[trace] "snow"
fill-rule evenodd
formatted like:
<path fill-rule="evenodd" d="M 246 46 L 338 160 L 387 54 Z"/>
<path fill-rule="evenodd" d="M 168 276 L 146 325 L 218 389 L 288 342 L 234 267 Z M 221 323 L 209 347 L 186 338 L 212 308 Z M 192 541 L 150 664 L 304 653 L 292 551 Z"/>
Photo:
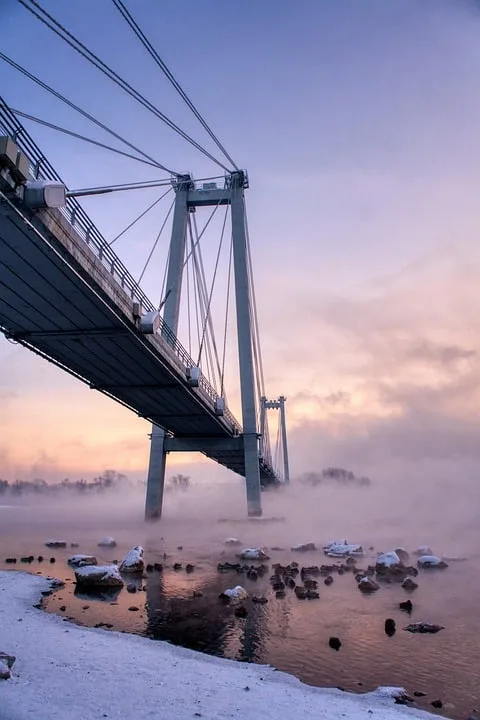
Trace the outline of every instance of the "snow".
<path fill-rule="evenodd" d="M 142 572 L 144 568 L 143 551 L 143 546 L 135 546 L 128 552 L 122 561 L 120 565 L 120 571 L 125 573 L 129 572 L 134 573 L 138 572 Z"/>
<path fill-rule="evenodd" d="M 268 667 L 215 658 L 147 638 L 92 628 L 81 628 L 33 607 L 41 592 L 50 586 L 44 578 L 14 571 L 2 571 L 0 575 L 0 619 L 2 650 L 17 656 L 10 680 L 0 681 L 0 720 L 28 720 L 47 717 L 51 720 L 97 720 L 101 718 L 133 718 L 139 715 L 145 718 L 167 717 L 171 720 L 190 720 L 197 713 L 209 720 L 219 720 L 230 715 L 247 720 L 273 720 L 305 716 L 319 719 L 371 720 L 372 715 L 383 720 L 434 719 L 436 715 L 394 704 L 391 696 L 400 689 L 384 689 L 361 695 L 305 685 L 295 678 Z"/>
<path fill-rule="evenodd" d="M 402 564 L 400 558 L 395 551 L 390 551 L 385 553 L 381 554 L 377 557 L 376 562 L 378 565 L 382 565 L 387 567 L 391 567 Z"/>
<path fill-rule="evenodd" d="M 444 565 L 442 559 L 436 556 L 432 555 L 424 555 L 418 558 L 417 563 L 419 567 L 432 567 L 442 565 Z"/>
<path fill-rule="evenodd" d="M 363 555 L 363 549 L 361 545 L 357 544 L 350 544 L 345 541 L 332 541 L 323 546 L 324 552 L 329 556 L 334 557 L 357 556 Z"/>
<path fill-rule="evenodd" d="M 239 585 L 232 588 L 229 588 L 223 591 L 223 594 L 231 599 L 236 600 L 242 600 L 247 598 L 248 594 L 246 590 L 241 586 Z"/>

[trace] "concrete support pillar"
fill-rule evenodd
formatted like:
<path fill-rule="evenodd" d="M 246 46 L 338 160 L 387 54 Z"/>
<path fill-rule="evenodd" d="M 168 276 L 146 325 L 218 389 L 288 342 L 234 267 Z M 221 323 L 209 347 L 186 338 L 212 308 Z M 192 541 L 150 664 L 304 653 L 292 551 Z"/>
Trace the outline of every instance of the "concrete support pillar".
<path fill-rule="evenodd" d="M 188 193 L 193 185 L 191 177 L 187 175 L 177 179 L 174 186 L 176 194 L 170 246 L 169 263 L 167 272 L 166 295 L 163 311 L 163 319 L 170 330 L 176 335 L 178 330 L 179 314 L 188 216 Z M 165 430 L 152 424 L 149 466 L 148 470 L 145 515 L 145 520 L 155 520 L 161 518 L 166 466 L 166 453 L 164 448 Z M 167 330 L 163 330 L 167 342 L 172 339 Z"/>
<path fill-rule="evenodd" d="M 235 281 L 237 326 L 243 429 L 247 505 L 249 517 L 262 515 L 256 408 L 252 342 L 252 333 L 246 233 L 244 193 L 244 172 L 232 173 L 231 200 L 233 256 Z"/>
<path fill-rule="evenodd" d="M 286 423 L 285 404 L 286 399 L 283 395 L 279 398 L 280 402 L 280 416 L 282 439 L 283 452 L 284 474 L 284 480 L 285 484 L 289 484 L 290 480 L 288 452 Z"/>

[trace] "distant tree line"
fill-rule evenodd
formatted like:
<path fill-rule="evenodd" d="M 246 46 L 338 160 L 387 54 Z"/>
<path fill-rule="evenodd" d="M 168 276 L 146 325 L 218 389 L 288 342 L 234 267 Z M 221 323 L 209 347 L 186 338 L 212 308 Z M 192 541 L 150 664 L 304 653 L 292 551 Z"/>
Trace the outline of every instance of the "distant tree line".
<path fill-rule="evenodd" d="M 346 486 L 357 486 L 366 487 L 371 484 L 370 478 L 362 476 L 358 477 L 353 472 L 340 468 L 330 467 L 324 469 L 321 473 L 315 472 L 308 472 L 303 474 L 300 479 L 304 483 L 314 486 L 325 484 L 334 484 Z"/>
<path fill-rule="evenodd" d="M 30 481 L 22 480 L 16 480 L 10 483 L 8 481 L 0 479 L 0 495 L 7 495 L 20 496 L 24 494 L 54 495 L 75 494 L 97 494 L 131 487 L 131 484 L 126 475 L 112 470 L 108 470 L 92 480 L 86 480 L 82 479 L 75 481 L 66 478 L 59 482 L 53 483 L 49 483 L 42 479 L 35 479 Z"/>

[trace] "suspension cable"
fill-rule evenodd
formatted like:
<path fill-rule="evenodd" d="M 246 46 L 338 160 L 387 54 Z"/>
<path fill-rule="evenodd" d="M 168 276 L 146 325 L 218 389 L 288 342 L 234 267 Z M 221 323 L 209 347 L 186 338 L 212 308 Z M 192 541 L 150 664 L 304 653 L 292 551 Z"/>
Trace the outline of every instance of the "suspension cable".
<path fill-rule="evenodd" d="M 211 304 L 216 278 L 220 256 L 223 244 L 224 234 L 226 225 L 228 210 L 228 206 L 226 206 L 226 210 L 224 218 L 218 250 L 216 258 L 211 286 L 206 310 L 207 315 L 203 329 L 202 338 L 199 350 L 198 365 L 200 362 L 201 354 L 203 349 L 203 345 L 205 334 L 207 327 L 207 321 L 210 317 Z"/>
<path fill-rule="evenodd" d="M 151 161 L 153 165 L 171 174 L 177 174 L 166 167 L 125 139 L 106 125 L 81 108 L 38 78 L 6 55 L 0 51 L 0 59 L 7 63 L 26 77 L 67 105 L 96 125 L 120 141 L 124 144 L 137 152 L 145 158 Z"/>
<path fill-rule="evenodd" d="M 188 352 L 190 357 L 192 356 L 191 341 L 191 320 L 190 297 L 190 267 L 188 262 L 186 266 L 187 286 L 187 315 L 188 337 Z"/>
<path fill-rule="evenodd" d="M 224 329 L 223 344 L 222 357 L 221 380 L 220 396 L 225 398 L 224 385 L 225 368 L 227 335 L 229 306 L 230 288 L 232 269 L 233 243 L 233 232 L 231 236 L 229 259 L 229 262 L 227 284 L 227 292 L 226 303 L 225 318 Z"/>
<path fill-rule="evenodd" d="M 108 243 L 110 247 L 121 237 L 129 230 L 164 198 L 172 189 L 171 187 L 168 191 L 163 194 L 152 203 L 139 215 L 131 222 L 118 234 Z"/>
<path fill-rule="evenodd" d="M 199 314 L 202 328 L 205 321 L 206 315 L 205 309 L 206 305 L 206 287 L 204 273 L 202 273 L 202 266 L 200 260 L 200 246 L 196 242 L 193 246 L 193 266 L 197 281 L 197 290 Z M 213 367 L 209 337 L 207 335 L 205 358 L 208 378 L 211 382 L 213 378 L 212 366 Z M 194 216 L 193 224 L 197 237 L 198 232 Z M 192 235 L 192 224 L 190 221 L 189 231 Z M 201 343 L 201 332 L 198 339 L 199 347 Z"/>
<path fill-rule="evenodd" d="M 33 7 L 29 6 L 26 0 L 16 0 L 41 22 L 95 67 L 133 98 L 188 142 L 214 162 L 229 173 L 229 168 L 211 154 L 184 131 L 132 86 L 100 59 L 96 54 L 91 51 L 50 14 L 35 0 L 28 1 L 40 11 L 35 11 Z"/>
<path fill-rule="evenodd" d="M 62 127 L 26 113 L 14 108 L 4 105 L 0 105 L 0 107 L 9 109 L 18 116 L 36 123 L 62 133 L 107 150 L 153 167 L 158 167 L 157 163 L 138 157 L 114 147 L 105 144 L 101 142 Z"/>
<path fill-rule="evenodd" d="M 173 200 L 168 211 L 163 223 L 162 224 L 154 242 L 141 274 L 137 282 L 139 286 L 150 261 L 159 241 L 161 235 L 165 227 L 169 217 L 173 209 L 176 200 Z"/>
<path fill-rule="evenodd" d="M 234 168 L 238 171 L 238 167 L 200 113 L 160 56 L 157 50 L 155 49 L 129 11 L 121 0 L 112 0 L 117 9 L 150 55 L 177 91 L 198 120 L 214 142 Z"/>

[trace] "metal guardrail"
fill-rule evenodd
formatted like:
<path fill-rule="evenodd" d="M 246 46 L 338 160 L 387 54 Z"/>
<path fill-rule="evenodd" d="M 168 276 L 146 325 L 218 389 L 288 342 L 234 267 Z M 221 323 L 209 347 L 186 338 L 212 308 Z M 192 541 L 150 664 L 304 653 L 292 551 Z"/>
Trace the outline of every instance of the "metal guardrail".
<path fill-rule="evenodd" d="M 146 311 L 152 311 L 156 308 L 112 249 L 75 197 L 68 197 L 64 208 L 61 208 L 61 213 L 108 270 L 116 283 L 129 294 L 132 300 L 138 301 Z M 0 95 L 0 134 L 9 135 L 28 158 L 30 162 L 32 179 L 40 178 L 65 183 L 49 162 L 26 130 Z M 160 326 L 161 334 L 186 368 L 191 368 L 196 364 L 171 330 L 160 317 Z M 219 395 L 204 375 L 200 373 L 199 384 L 203 391 L 214 401 L 218 399 Z M 225 420 L 240 431 L 241 427 L 231 412 L 225 407 L 224 416 Z"/>

